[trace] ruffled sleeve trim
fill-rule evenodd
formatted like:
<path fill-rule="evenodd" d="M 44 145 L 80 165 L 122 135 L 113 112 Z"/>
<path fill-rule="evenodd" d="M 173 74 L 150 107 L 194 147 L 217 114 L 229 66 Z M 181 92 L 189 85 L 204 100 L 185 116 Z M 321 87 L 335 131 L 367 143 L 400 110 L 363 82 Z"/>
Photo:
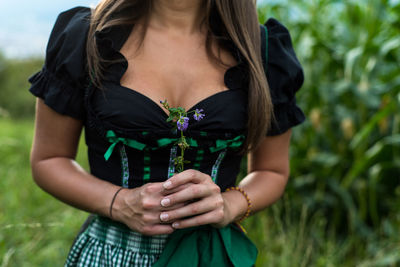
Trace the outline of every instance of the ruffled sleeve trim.
<path fill-rule="evenodd" d="M 267 133 L 268 136 L 273 136 L 281 134 L 285 132 L 291 128 L 296 126 L 300 124 L 305 121 L 305 116 L 302 110 L 297 106 L 295 102 L 294 103 L 276 104 L 274 106 L 274 120 L 273 120 L 270 128 Z"/>
<path fill-rule="evenodd" d="M 85 120 L 85 110 L 84 103 L 85 89 L 88 77 L 86 69 L 86 47 L 87 35 L 89 28 L 91 9 L 84 7 L 77 7 L 61 13 L 58 17 L 54 26 L 47 45 L 45 63 L 41 71 L 32 76 L 28 81 L 31 83 L 30 92 L 34 95 L 43 99 L 45 104 L 60 114 L 69 116 L 81 120 Z"/>
<path fill-rule="evenodd" d="M 264 57 L 267 63 L 265 67 L 265 71 L 269 85 L 273 106 L 275 119 L 273 120 L 270 128 L 267 133 L 268 136 L 278 135 L 283 133 L 292 127 L 301 124 L 305 119 L 304 113 L 296 103 L 296 92 L 302 87 L 304 80 L 304 75 L 302 67 L 293 48 L 291 37 L 288 29 L 275 19 L 271 18 L 264 25 L 268 33 L 261 36 L 268 36 L 263 39 L 263 46 L 269 53 Z"/>
<path fill-rule="evenodd" d="M 44 68 L 42 70 L 31 77 L 29 81 L 32 85 L 29 91 L 34 95 L 44 100 L 44 103 L 55 111 L 63 115 L 67 115 L 80 120 L 83 120 L 85 116 L 85 111 L 82 107 L 84 106 L 84 101 L 82 91 L 74 88 L 62 80 L 58 79 L 54 74 Z"/>

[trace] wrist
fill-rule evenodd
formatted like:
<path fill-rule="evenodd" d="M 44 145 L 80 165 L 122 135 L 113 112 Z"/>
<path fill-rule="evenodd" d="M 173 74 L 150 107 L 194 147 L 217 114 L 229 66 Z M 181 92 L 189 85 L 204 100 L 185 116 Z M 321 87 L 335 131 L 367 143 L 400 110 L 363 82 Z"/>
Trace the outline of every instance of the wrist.
<path fill-rule="evenodd" d="M 248 204 L 246 199 L 241 192 L 240 192 L 236 190 L 231 190 L 223 193 L 222 195 L 224 199 L 225 205 L 226 211 L 227 209 L 228 219 L 229 223 L 238 221 L 245 216 L 248 209 Z"/>
<path fill-rule="evenodd" d="M 108 217 L 116 221 L 120 221 L 121 210 L 123 209 L 124 203 L 124 194 L 129 190 L 124 190 L 128 188 L 119 187 L 121 188 L 117 188 L 114 192 L 112 198 L 110 202 L 108 213 Z"/>

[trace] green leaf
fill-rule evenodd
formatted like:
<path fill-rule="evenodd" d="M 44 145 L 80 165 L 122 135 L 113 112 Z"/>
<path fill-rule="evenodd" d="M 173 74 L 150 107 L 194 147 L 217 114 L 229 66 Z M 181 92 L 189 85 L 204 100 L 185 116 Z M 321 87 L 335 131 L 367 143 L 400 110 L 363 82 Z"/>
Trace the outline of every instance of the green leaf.
<path fill-rule="evenodd" d="M 345 176 L 342 182 L 342 186 L 347 189 L 359 175 L 369 169 L 372 163 L 380 154 L 384 152 L 384 148 L 387 146 L 400 146 L 400 134 L 397 135 L 391 136 L 386 137 L 381 140 L 377 142 L 371 147 L 367 151 L 364 157 L 357 159 L 353 164 L 351 168 Z"/>
<path fill-rule="evenodd" d="M 373 116 L 363 127 L 359 132 L 355 135 L 350 143 L 350 148 L 355 149 L 362 144 L 362 142 L 366 141 L 367 138 L 381 120 L 388 116 L 392 114 L 392 113 L 395 109 L 395 105 L 391 101 L 389 104 Z"/>

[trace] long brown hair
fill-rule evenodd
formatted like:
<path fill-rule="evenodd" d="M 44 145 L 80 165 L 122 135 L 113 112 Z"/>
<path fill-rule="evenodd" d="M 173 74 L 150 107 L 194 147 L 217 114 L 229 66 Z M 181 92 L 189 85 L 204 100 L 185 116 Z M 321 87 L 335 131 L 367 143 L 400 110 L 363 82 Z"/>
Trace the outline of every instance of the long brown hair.
<path fill-rule="evenodd" d="M 221 60 L 213 53 L 212 44 L 221 42 L 222 39 L 230 40 L 240 53 L 248 68 L 249 78 L 247 137 L 244 147 L 246 151 L 255 150 L 265 136 L 272 119 L 272 104 L 267 81 L 263 67 L 261 53 L 260 26 L 257 18 L 256 1 L 250 0 L 204 0 L 206 9 L 203 23 L 207 30 L 206 46 L 208 55 L 223 64 Z M 142 43 L 145 36 L 145 31 L 148 24 L 148 18 L 152 8 L 153 0 L 103 0 L 98 5 L 93 12 L 91 19 L 91 23 L 88 35 L 87 50 L 87 59 L 89 72 L 93 83 L 100 88 L 105 69 L 103 64 L 106 60 L 102 59 L 98 50 L 95 39 L 95 33 L 116 25 L 130 24 L 132 25 L 136 23 L 140 20 L 144 22 L 140 43 Z M 211 17 L 215 18 L 215 13 L 219 22 L 221 31 L 217 37 L 212 29 Z"/>

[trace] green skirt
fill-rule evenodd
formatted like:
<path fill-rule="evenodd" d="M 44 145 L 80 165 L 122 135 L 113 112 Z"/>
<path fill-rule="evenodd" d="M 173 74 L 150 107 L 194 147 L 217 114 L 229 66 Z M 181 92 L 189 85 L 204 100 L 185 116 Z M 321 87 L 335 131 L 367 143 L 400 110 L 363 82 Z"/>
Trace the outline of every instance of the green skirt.
<path fill-rule="evenodd" d="M 207 225 L 198 227 L 179 230 L 170 235 L 146 236 L 131 230 L 126 225 L 96 215 L 83 232 L 78 236 L 71 249 L 65 264 L 66 267 L 78 266 L 87 267 L 93 266 L 110 267 L 130 266 L 135 267 L 145 267 L 149 266 L 158 267 L 193 266 L 202 267 L 216 266 L 221 267 L 225 266 L 246 267 L 254 266 L 257 256 L 257 249 L 237 225 L 232 224 L 220 229 L 215 228 Z"/>

